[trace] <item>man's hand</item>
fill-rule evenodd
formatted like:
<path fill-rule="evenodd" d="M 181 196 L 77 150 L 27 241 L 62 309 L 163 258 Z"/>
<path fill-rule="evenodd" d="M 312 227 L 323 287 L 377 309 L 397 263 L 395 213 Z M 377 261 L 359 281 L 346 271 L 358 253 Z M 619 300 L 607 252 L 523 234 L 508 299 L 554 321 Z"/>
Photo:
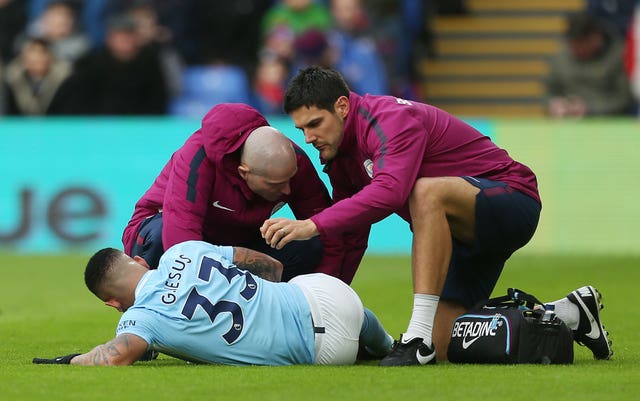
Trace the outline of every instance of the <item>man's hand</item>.
<path fill-rule="evenodd" d="M 296 240 L 307 240 L 319 234 L 316 226 L 311 219 L 301 220 L 294 220 L 283 218 L 267 219 L 260 228 L 261 235 L 272 248 L 281 249 L 290 242 Z"/>
<path fill-rule="evenodd" d="M 63 356 L 56 357 L 51 359 L 41 358 L 33 358 L 32 362 L 35 364 L 70 364 L 71 360 L 75 357 L 82 354 L 76 353 L 72 354 L 70 354 Z"/>

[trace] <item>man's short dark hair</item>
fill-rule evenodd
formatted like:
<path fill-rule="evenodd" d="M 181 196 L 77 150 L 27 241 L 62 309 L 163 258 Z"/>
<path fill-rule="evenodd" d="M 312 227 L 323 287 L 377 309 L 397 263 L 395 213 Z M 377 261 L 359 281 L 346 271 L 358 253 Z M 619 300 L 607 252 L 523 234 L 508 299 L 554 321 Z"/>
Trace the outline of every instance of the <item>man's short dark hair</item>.
<path fill-rule="evenodd" d="M 323 68 L 316 66 L 312 66 L 300 70 L 297 75 L 293 78 L 286 91 L 284 102 L 284 111 L 288 114 L 302 107 L 315 107 L 333 112 L 334 105 L 337 99 L 342 96 L 349 96 L 349 88 L 341 74 L 335 70 L 330 68 Z"/>
<path fill-rule="evenodd" d="M 576 14 L 573 14 L 568 17 L 566 36 L 572 40 L 580 40 L 594 33 L 602 33 L 603 29 L 602 22 L 596 17 L 586 13 L 580 13 Z"/>
<path fill-rule="evenodd" d="M 100 298 L 102 294 L 99 293 L 106 276 L 106 274 L 111 268 L 122 254 L 122 251 L 112 248 L 104 248 L 94 254 L 89 260 L 85 269 L 85 284 L 90 291 Z"/>
<path fill-rule="evenodd" d="M 40 36 L 32 36 L 34 37 L 29 37 L 24 43 L 22 47 L 23 47 L 23 49 L 29 46 L 35 45 L 40 47 L 50 53 L 51 43 L 48 39 Z"/>
<path fill-rule="evenodd" d="M 110 17 L 107 21 L 107 30 L 111 32 L 120 32 L 135 33 L 138 29 L 136 21 L 134 18 L 127 14 L 118 14 Z"/>

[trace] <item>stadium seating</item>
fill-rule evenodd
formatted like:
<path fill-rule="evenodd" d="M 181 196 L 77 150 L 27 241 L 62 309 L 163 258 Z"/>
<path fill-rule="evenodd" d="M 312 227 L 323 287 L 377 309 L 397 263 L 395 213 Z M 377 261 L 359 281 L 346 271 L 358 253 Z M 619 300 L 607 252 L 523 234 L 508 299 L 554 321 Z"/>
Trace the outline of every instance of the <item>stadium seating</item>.
<path fill-rule="evenodd" d="M 219 103 L 251 103 L 251 91 L 248 78 L 242 68 L 232 65 L 200 65 L 185 68 L 182 79 L 183 86 L 181 95 L 170 103 L 170 114 L 177 116 L 201 118 L 210 108 Z"/>
<path fill-rule="evenodd" d="M 560 49 L 562 36 L 565 29 L 565 14 L 585 9 L 585 0 L 540 0 L 529 2 L 498 0 L 467 0 L 469 14 L 450 16 L 437 16 L 434 21 L 437 57 L 423 61 L 420 68 L 426 80 L 425 91 L 428 102 L 458 115 L 477 116 L 522 116 L 539 117 L 545 114 L 544 99 L 546 92 L 544 78 L 548 74 L 550 57 Z"/>

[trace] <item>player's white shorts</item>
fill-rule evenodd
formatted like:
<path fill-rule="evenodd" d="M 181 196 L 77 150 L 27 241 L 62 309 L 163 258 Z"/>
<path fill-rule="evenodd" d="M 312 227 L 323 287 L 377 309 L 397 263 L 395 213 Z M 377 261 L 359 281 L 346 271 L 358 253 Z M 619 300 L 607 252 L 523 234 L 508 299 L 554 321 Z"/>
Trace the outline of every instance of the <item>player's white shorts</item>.
<path fill-rule="evenodd" d="M 338 365 L 353 364 L 357 356 L 360 333 L 364 317 L 364 310 L 361 300 L 352 288 L 337 278 L 321 273 L 315 273 L 295 277 L 289 281 L 301 288 L 309 304 L 315 329 L 315 364 L 328 365 Z"/>

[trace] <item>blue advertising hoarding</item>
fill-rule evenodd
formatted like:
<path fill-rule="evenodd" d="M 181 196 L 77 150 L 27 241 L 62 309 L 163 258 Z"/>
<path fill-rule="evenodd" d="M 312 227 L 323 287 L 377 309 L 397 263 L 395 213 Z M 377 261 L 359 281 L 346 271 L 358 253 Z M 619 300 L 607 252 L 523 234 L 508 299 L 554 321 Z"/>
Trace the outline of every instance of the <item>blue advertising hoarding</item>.
<path fill-rule="evenodd" d="M 51 253 L 70 252 L 90 252 L 106 246 L 120 247 L 122 231 L 131 215 L 136 201 L 146 191 L 171 155 L 200 124 L 199 120 L 164 117 L 156 118 L 4 118 L 0 119 L 0 173 L 3 181 L 0 187 L 0 250 Z M 409 253 L 411 245 L 411 237 L 407 223 L 394 215 L 374 225 L 368 251 L 378 253 Z M 270 124 L 280 129 L 304 149 L 321 172 L 317 152 L 312 146 L 304 144 L 304 138 L 286 116 L 269 117 Z M 474 121 L 474 125 L 487 135 L 491 132 L 491 123 L 484 121 Z M 291 217 L 291 212 L 285 208 L 277 214 Z M 320 173 L 329 189 L 328 177 Z"/>

